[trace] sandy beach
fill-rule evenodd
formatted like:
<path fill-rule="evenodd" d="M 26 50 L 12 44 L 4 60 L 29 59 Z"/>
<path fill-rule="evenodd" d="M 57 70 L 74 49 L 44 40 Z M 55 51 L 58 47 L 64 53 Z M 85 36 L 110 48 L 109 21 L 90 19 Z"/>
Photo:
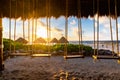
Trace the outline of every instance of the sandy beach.
<path fill-rule="evenodd" d="M 0 80 L 68 80 L 66 79 L 71 80 L 120 80 L 120 64 L 118 64 L 116 60 L 101 60 L 94 62 L 92 58 L 88 57 L 81 59 L 71 59 L 66 61 L 62 56 L 60 56 L 54 57 L 56 56 L 49 58 L 44 58 L 38 57 L 34 58 L 28 57 L 18 57 L 7 59 L 5 62 L 5 69 L 4 71 L 0 73 Z"/>

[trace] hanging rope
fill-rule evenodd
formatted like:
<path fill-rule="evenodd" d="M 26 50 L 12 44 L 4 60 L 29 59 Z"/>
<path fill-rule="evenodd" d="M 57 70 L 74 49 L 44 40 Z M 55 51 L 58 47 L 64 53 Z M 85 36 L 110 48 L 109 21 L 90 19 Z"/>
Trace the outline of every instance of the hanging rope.
<path fill-rule="evenodd" d="M 113 33 L 112 28 L 111 17 L 110 4 L 110 0 L 108 0 L 108 5 L 109 15 L 110 27 L 111 38 L 112 44 L 112 53 L 114 57 L 114 50 L 113 37 Z"/>
<path fill-rule="evenodd" d="M 48 47 L 49 50 L 48 51 L 50 54 L 51 47 L 50 46 L 51 34 L 51 23 L 50 12 L 51 14 L 50 9 L 50 0 L 49 0 L 48 4 L 49 2 L 48 6 L 48 10 L 49 20 L 49 26 L 48 30 L 49 38 L 49 45 L 48 43 L 49 49 Z"/>
<path fill-rule="evenodd" d="M 15 7 L 16 5 L 15 12 L 15 17 L 14 30 L 14 42 L 16 40 L 16 24 L 17 12 L 17 0 L 16 0 L 16 4 Z M 16 49 L 16 44 L 14 43 L 14 54 Z"/>
<path fill-rule="evenodd" d="M 34 18 L 35 18 L 34 21 L 35 21 L 34 26 L 34 31 L 35 29 L 34 33 L 35 35 L 34 36 L 34 40 L 36 40 L 37 34 L 37 0 L 35 0 L 34 4 L 35 2 L 34 9 L 35 11 L 34 15 L 35 13 Z M 34 44 L 34 50 L 36 54 L 36 44 Z"/>
<path fill-rule="evenodd" d="M 37 38 L 37 19 L 35 19 L 35 41 Z"/>
<path fill-rule="evenodd" d="M 66 0 L 66 10 L 65 23 L 65 37 L 67 40 L 68 28 L 68 0 Z M 65 54 L 64 56 L 66 57 L 67 55 L 67 42 L 65 42 L 65 49 L 64 47 L 65 51 L 64 50 Z"/>
<path fill-rule="evenodd" d="M 49 36 L 49 32 L 48 30 L 49 28 L 49 22 L 48 15 L 49 17 L 48 13 L 49 15 L 48 10 L 48 3 L 47 5 L 48 1 L 48 0 L 46 2 L 46 12 L 47 18 L 46 19 L 47 31 L 47 44 L 49 44 L 49 38 L 48 40 Z M 49 49 L 48 45 L 47 47 L 47 51 Z"/>
<path fill-rule="evenodd" d="M 96 39 L 95 35 L 96 37 L 95 31 L 96 33 L 95 26 L 95 16 L 93 20 L 94 24 L 93 23 L 94 29 L 94 55 L 93 56 L 94 60 L 98 60 L 97 59 L 99 48 L 99 0 L 97 0 L 97 54 L 95 48 L 96 48 L 96 44 L 95 37 Z M 93 15 L 95 12 L 95 4 L 94 0 L 93 1 Z"/>
<path fill-rule="evenodd" d="M 33 1 L 33 12 L 32 25 L 32 53 L 33 55 L 34 46 L 33 46 L 34 34 L 34 0 Z"/>
<path fill-rule="evenodd" d="M 80 0 L 78 0 L 78 29 L 79 41 L 79 54 L 81 50 L 81 52 L 83 52 L 82 49 L 82 44 L 81 46 L 82 42 L 82 33 L 81 20 L 81 13 Z"/>
<path fill-rule="evenodd" d="M 23 37 L 25 40 L 25 35 L 24 24 L 24 0 L 23 1 Z"/>
<path fill-rule="evenodd" d="M 9 48 L 9 52 L 10 50 L 9 54 L 11 54 L 11 0 L 10 1 L 10 13 L 9 26 L 9 44 L 10 42 Z"/>
<path fill-rule="evenodd" d="M 116 25 L 116 37 L 117 41 L 116 39 L 117 45 L 116 44 L 117 49 L 117 53 L 119 57 L 119 48 L 118 35 L 118 26 L 117 13 L 117 0 L 115 0 L 115 13 Z"/>
<path fill-rule="evenodd" d="M 30 21 L 28 17 L 28 40 L 30 44 Z M 28 2 L 28 13 L 30 10 L 30 2 Z M 28 52 L 30 50 L 30 46 L 28 44 Z M 29 13 L 28 16 L 29 18 Z"/>
<path fill-rule="evenodd" d="M 46 3 L 46 13 L 47 17 L 46 21 L 47 27 L 47 41 L 48 47 L 47 48 L 49 55 L 50 53 L 50 0 L 47 0 Z"/>
<path fill-rule="evenodd" d="M 28 18 L 28 40 L 30 43 L 30 20 Z M 30 46 L 28 44 L 28 52 L 30 50 Z"/>
<path fill-rule="evenodd" d="M 35 15 L 35 41 L 37 37 L 37 5 L 38 1 L 36 0 L 36 6 L 35 10 L 36 8 Z"/>
<path fill-rule="evenodd" d="M 95 15 L 94 17 L 95 11 L 95 1 L 93 0 L 93 23 L 94 35 L 93 34 L 94 38 L 94 55 L 96 55 L 96 49 L 95 51 L 96 46 L 95 43 L 96 45 L 95 41 L 95 37 L 96 39 L 95 34 L 96 30 L 95 29 Z"/>
<path fill-rule="evenodd" d="M 98 56 L 99 46 L 99 0 L 97 0 L 97 54 Z"/>

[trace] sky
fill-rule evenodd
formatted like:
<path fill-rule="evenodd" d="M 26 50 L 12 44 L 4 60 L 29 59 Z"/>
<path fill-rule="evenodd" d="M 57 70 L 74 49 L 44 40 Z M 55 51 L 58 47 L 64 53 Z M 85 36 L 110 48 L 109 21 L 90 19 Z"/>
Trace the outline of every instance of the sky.
<path fill-rule="evenodd" d="M 51 39 L 53 38 L 57 38 L 58 40 L 63 36 L 65 36 L 65 17 L 61 16 L 62 17 L 56 18 L 53 17 L 49 20 L 51 20 L 50 27 L 51 25 Z M 99 31 L 100 29 L 99 34 L 100 34 L 99 36 L 99 40 L 111 40 L 110 33 L 110 27 L 109 18 L 106 16 L 101 16 L 103 17 L 99 17 Z M 83 37 L 83 40 L 93 40 L 93 18 L 89 17 L 87 18 L 82 18 L 81 21 Z M 68 18 L 68 40 L 71 41 L 77 41 L 79 40 L 78 35 L 79 37 L 78 32 L 78 20 L 77 18 L 72 16 Z M 37 37 L 37 38 L 41 37 L 45 39 L 47 39 L 47 29 L 46 18 L 41 18 L 37 19 L 37 30 L 36 34 L 34 33 Z M 16 21 L 16 35 L 15 39 L 18 39 L 19 37 L 23 37 L 23 21 L 19 17 Z M 2 19 L 3 31 L 3 37 L 5 38 L 9 38 L 9 20 L 10 22 L 9 18 L 4 18 Z M 116 39 L 116 21 L 112 18 L 111 17 L 112 21 L 113 38 L 115 41 Z M 11 19 L 11 34 L 13 41 L 14 39 L 14 34 L 15 20 L 13 19 Z M 28 40 L 28 20 L 26 20 L 24 21 L 25 31 L 25 39 Z M 32 34 L 32 19 L 28 19 L 30 20 L 30 35 L 33 35 Z M 119 34 L 117 35 L 120 35 L 120 18 L 118 18 L 118 30 Z M 96 24 L 97 20 L 96 22 L 97 15 L 95 15 L 95 24 L 98 25 Z M 33 37 L 31 36 L 30 36 L 30 38 Z M 96 26 L 95 26 L 96 28 L 98 27 Z M 31 41 L 31 39 L 29 40 Z"/>

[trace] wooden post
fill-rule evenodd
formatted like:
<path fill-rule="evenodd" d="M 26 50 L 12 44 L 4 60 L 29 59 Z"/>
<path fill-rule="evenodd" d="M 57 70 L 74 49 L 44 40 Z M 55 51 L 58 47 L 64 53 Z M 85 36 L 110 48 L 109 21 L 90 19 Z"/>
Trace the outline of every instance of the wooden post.
<path fill-rule="evenodd" d="M 4 70 L 4 66 L 3 57 L 3 46 L 2 33 L 2 18 L 0 18 L 0 71 Z"/>

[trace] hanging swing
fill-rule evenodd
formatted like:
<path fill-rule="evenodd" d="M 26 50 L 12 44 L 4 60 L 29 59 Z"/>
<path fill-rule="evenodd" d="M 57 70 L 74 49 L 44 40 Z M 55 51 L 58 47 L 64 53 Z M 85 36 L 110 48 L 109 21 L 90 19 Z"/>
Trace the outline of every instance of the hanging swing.
<path fill-rule="evenodd" d="M 9 47 L 9 56 L 11 53 L 11 0 L 10 1 L 10 12 L 9 25 L 9 44 L 10 42 Z"/>
<path fill-rule="evenodd" d="M 97 22 L 97 52 L 96 54 L 95 47 L 95 25 L 94 26 L 94 53 L 93 58 L 94 60 L 101 59 L 115 59 L 119 60 L 120 58 L 119 56 L 118 57 L 119 54 L 119 46 L 117 45 L 117 53 L 118 55 L 116 56 L 115 57 L 114 51 L 113 38 L 112 26 L 111 19 L 110 6 L 110 0 L 108 0 L 108 4 L 109 14 L 110 28 L 111 35 L 112 49 L 112 55 L 108 55 L 110 56 L 106 55 L 105 56 L 103 55 L 99 55 L 99 51 L 98 53 L 99 47 L 99 0 L 97 0 L 97 15 L 98 13 Z M 117 44 L 118 44 L 118 28 L 117 24 L 118 26 L 117 19 L 117 6 L 116 8 L 117 4 L 116 6 L 116 0 L 115 1 L 115 11 L 116 15 L 115 13 L 116 17 L 116 32 L 117 36 L 116 34 L 117 40 Z M 95 22 L 94 20 L 94 25 L 95 23 Z M 93 5 L 93 7 L 94 7 L 94 6 Z"/>
<path fill-rule="evenodd" d="M 83 47 L 81 46 L 80 45 L 82 45 L 82 32 L 81 19 L 81 13 L 80 0 L 78 0 L 78 29 L 79 41 L 79 50 L 78 55 L 68 55 L 67 48 L 67 43 L 65 43 L 65 48 L 64 55 L 64 59 L 69 59 L 80 58 L 84 58 L 83 51 Z M 66 19 L 65 24 L 65 36 L 67 40 L 68 32 L 68 0 L 66 0 L 66 14 L 65 21 Z"/>
<path fill-rule="evenodd" d="M 9 56 L 28 56 L 30 54 L 28 53 L 16 53 L 16 46 L 14 42 L 14 46 L 13 54 L 11 51 L 11 41 L 10 41 L 10 52 Z M 15 18 L 14 31 L 14 40 L 15 42 L 16 36 L 16 23 L 17 9 L 17 0 L 16 1 L 16 5 L 15 14 Z M 24 31 L 25 33 L 24 26 L 24 0 L 23 1 L 23 37 L 25 40 L 25 34 Z M 10 35 L 9 39 L 11 40 L 11 20 L 10 20 L 9 33 L 9 37 Z M 11 10 L 11 0 L 10 2 L 10 10 Z M 11 15 L 11 11 L 10 11 L 10 15 Z"/>
<path fill-rule="evenodd" d="M 50 39 L 49 41 L 50 37 L 50 7 L 49 9 L 50 5 L 50 0 L 46 0 L 46 11 L 47 19 L 46 17 L 47 30 L 47 45 L 48 43 L 47 48 L 48 51 L 43 53 L 34 53 L 30 56 L 33 57 L 51 57 L 50 46 L 49 42 L 50 44 Z M 35 27 L 36 30 L 34 31 L 38 30 L 37 29 L 37 25 Z M 35 23 L 37 24 L 37 22 Z M 47 6 L 47 4 L 48 4 L 48 5 Z M 37 20 L 36 19 L 36 21 L 37 21 Z M 35 33 L 36 33 L 36 32 L 35 32 Z"/>

